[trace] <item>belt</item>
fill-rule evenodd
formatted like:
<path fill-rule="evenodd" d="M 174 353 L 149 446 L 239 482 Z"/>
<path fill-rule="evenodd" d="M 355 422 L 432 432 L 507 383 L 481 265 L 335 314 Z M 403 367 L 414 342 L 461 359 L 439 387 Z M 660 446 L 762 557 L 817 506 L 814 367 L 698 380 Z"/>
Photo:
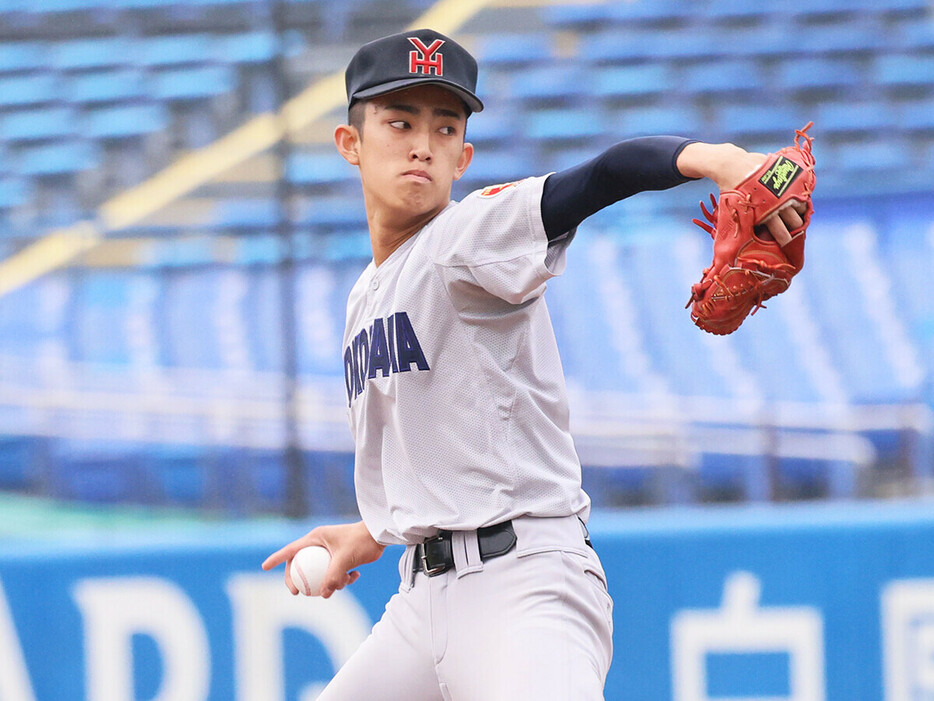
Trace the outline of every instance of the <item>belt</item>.
<path fill-rule="evenodd" d="M 437 535 L 416 545 L 413 567 L 414 572 L 423 572 L 430 577 L 440 575 L 454 567 L 455 562 L 452 545 L 452 531 L 440 531 Z M 502 523 L 477 529 L 477 535 L 480 557 L 483 561 L 503 555 L 509 552 L 516 545 L 516 536 L 511 520 Z"/>

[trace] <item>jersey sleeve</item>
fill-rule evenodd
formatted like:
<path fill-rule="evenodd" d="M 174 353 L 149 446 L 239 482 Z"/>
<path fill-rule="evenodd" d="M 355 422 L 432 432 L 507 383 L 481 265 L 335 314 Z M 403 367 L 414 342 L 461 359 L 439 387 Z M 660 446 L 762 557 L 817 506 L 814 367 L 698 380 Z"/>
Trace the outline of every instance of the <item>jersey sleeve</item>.
<path fill-rule="evenodd" d="M 438 265 L 467 268 L 477 284 L 491 294 L 513 304 L 520 304 L 539 296 L 544 292 L 547 280 L 561 274 L 566 264 L 566 249 L 576 230 L 550 243 L 546 235 L 541 212 L 541 197 L 547 175 L 477 190 L 447 210 L 442 224 L 443 234 L 435 239 L 437 243 L 435 261 Z"/>

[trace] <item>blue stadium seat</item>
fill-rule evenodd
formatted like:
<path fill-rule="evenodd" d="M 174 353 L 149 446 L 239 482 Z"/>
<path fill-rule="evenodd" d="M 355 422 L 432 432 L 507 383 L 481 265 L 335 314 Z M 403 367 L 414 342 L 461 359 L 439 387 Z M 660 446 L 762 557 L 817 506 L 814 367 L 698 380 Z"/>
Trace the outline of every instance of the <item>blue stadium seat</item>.
<path fill-rule="evenodd" d="M 151 95 L 157 99 L 167 101 L 196 100 L 229 93 L 233 91 L 236 85 L 236 75 L 230 66 L 204 66 L 196 68 L 165 70 L 159 72 L 151 78 Z"/>
<path fill-rule="evenodd" d="M 667 92 L 673 88 L 673 81 L 668 66 L 658 63 L 640 65 L 605 67 L 595 69 L 591 77 L 590 93 L 594 96 L 600 98 L 609 98 L 653 95 Z"/>
<path fill-rule="evenodd" d="M 570 66 L 553 66 L 531 69 L 519 72 L 513 75 L 510 84 L 509 94 L 513 97 L 522 100 L 533 100 L 552 101 L 568 99 L 578 97 L 586 92 L 586 74 L 578 64 Z"/>
<path fill-rule="evenodd" d="M 37 73 L 0 78 L 0 109 L 23 106 L 48 104 L 61 98 L 61 88 L 58 78 L 53 73 Z"/>
<path fill-rule="evenodd" d="M 75 136 L 77 132 L 77 122 L 76 115 L 73 109 L 65 107 L 50 107 L 9 113 L 0 118 L 0 139 L 11 141 L 36 141 Z"/>
<path fill-rule="evenodd" d="M 553 56 L 551 41 L 546 34 L 539 32 L 527 33 L 485 34 L 478 40 L 476 55 L 479 61 L 484 65 L 494 68 L 501 65 L 531 64 L 540 61 L 550 60 Z"/>
<path fill-rule="evenodd" d="M 902 104 L 899 109 L 898 125 L 902 128 L 907 130 L 930 131 L 934 130 L 934 98 L 927 98 Z"/>
<path fill-rule="evenodd" d="M 801 16 L 832 15 L 852 15 L 871 8 L 875 5 L 876 0 L 815 0 L 795 9 L 795 14 Z"/>
<path fill-rule="evenodd" d="M 658 35 L 649 31 L 641 32 L 630 30 L 600 30 L 587 35 L 587 41 L 578 49 L 578 58 L 579 62 L 598 63 L 625 63 L 637 60 L 643 60 L 652 56 L 652 48 L 656 43 L 661 44 L 661 40 L 655 41 Z"/>
<path fill-rule="evenodd" d="M 634 0 L 627 2 L 610 3 L 607 9 L 608 19 L 622 24 L 655 22 L 690 17 L 693 11 L 690 5 L 678 0 Z"/>
<path fill-rule="evenodd" d="M 162 328 L 165 340 L 167 363 L 170 367 L 216 369 L 221 367 L 217 335 L 210 327 L 205 330 L 205 320 L 214 318 L 212 307 L 217 296 L 217 275 L 215 271 L 206 272 L 195 269 L 182 268 L 165 273 L 165 296 L 162 307 L 164 324 Z"/>
<path fill-rule="evenodd" d="M 340 227 L 354 227 L 365 226 L 365 214 L 359 196 L 348 196 L 340 195 L 301 200 L 298 204 L 296 223 L 307 226 Z"/>
<path fill-rule="evenodd" d="M 662 59 L 671 60 L 682 60 L 708 58 L 725 55 L 724 44 L 719 43 L 715 33 L 700 31 L 689 27 L 675 32 L 668 31 L 662 34 L 654 41 L 645 47 L 645 57 L 654 60 Z"/>
<path fill-rule="evenodd" d="M 357 169 L 345 161 L 339 154 L 335 153 L 293 153 L 289 158 L 286 168 L 286 176 L 290 182 L 307 185 L 315 185 L 339 183 L 357 179 Z"/>
<path fill-rule="evenodd" d="M 85 140 L 64 140 L 51 143 L 21 148 L 18 155 L 18 171 L 24 175 L 35 176 L 44 176 L 65 174 L 88 170 L 98 166 L 101 159 L 100 151 L 91 143 Z"/>
<path fill-rule="evenodd" d="M 166 108 L 159 104 L 131 104 L 119 106 L 102 108 L 86 111 L 83 121 L 83 133 L 90 138 L 101 139 L 120 139 L 137 137 L 165 129 L 169 122 L 169 115 Z"/>
<path fill-rule="evenodd" d="M 867 8 L 879 12 L 900 12 L 913 13 L 926 11 L 930 11 L 930 0 L 879 0 L 868 4 Z M 864 6 L 867 6 L 866 0 L 864 0 Z"/>
<path fill-rule="evenodd" d="M 756 358 L 755 363 L 747 369 L 756 377 L 756 389 L 765 399 L 783 401 L 815 401 L 821 398 L 801 367 L 795 345 L 790 341 L 794 336 L 793 332 L 777 309 L 777 305 L 788 304 L 787 298 L 777 297 L 768 303 L 768 322 L 762 318 L 754 317 L 748 318 L 743 322 L 742 333 L 732 335 L 740 358 Z"/>
<path fill-rule="evenodd" d="M 128 311 L 128 301 L 131 293 L 132 275 L 122 272 L 101 272 L 86 278 L 76 285 L 74 292 L 80 310 L 73 322 L 81 360 L 94 363 L 106 363 L 129 364 L 130 358 L 128 331 L 125 322 Z"/>
<path fill-rule="evenodd" d="M 527 136 L 532 139 L 547 141 L 558 141 L 596 138 L 604 134 L 605 128 L 599 115 L 593 109 L 575 108 L 573 109 L 547 109 L 532 111 L 529 115 Z"/>
<path fill-rule="evenodd" d="M 30 200 L 33 196 L 33 190 L 31 181 L 20 177 L 10 176 L 0 178 L 0 209 L 7 209 L 17 207 Z"/>
<path fill-rule="evenodd" d="M 718 380 L 718 375 L 712 364 L 717 360 L 704 343 L 709 339 L 702 338 L 683 310 L 689 291 L 662 278 L 657 274 L 669 254 L 672 246 L 679 246 L 677 237 L 660 225 L 657 230 L 643 230 L 639 233 L 646 238 L 626 246 L 623 258 L 626 267 L 623 274 L 629 283 L 644 318 L 643 329 L 647 350 L 660 370 L 664 372 L 678 393 L 696 396 L 731 396 L 730 388 L 723 382 Z M 698 232 L 686 232 L 687 236 L 702 235 Z"/>
<path fill-rule="evenodd" d="M 722 133 L 738 135 L 761 134 L 769 132 L 779 132 L 785 134 L 792 134 L 794 129 L 802 126 L 808 121 L 800 108 L 796 109 L 786 105 L 757 105 L 739 104 L 725 106 L 720 109 L 719 124 Z"/>
<path fill-rule="evenodd" d="M 749 26 L 706 26 L 701 29 L 689 28 L 693 32 L 702 33 L 708 37 L 711 46 L 708 52 L 714 56 L 728 58 L 754 58 L 758 57 L 773 58 L 788 55 L 798 55 L 800 51 L 797 42 L 789 42 L 787 28 L 775 23 L 766 23 Z"/>
<path fill-rule="evenodd" d="M 242 265 L 252 266 L 250 273 L 249 293 L 245 301 L 245 319 L 248 329 L 251 356 L 258 372 L 280 372 L 284 366 L 282 285 L 280 281 L 280 273 L 275 266 L 281 256 L 282 247 L 280 239 L 274 236 L 250 236 L 242 239 L 240 244 L 249 244 L 251 250 L 241 250 L 237 262 Z M 300 316 L 304 307 L 296 303 L 296 312 Z M 320 304 L 323 300 L 316 300 L 316 304 Z"/>
<path fill-rule="evenodd" d="M 934 79 L 934 56 L 911 54 L 900 55 L 896 54 L 883 54 L 876 58 L 875 63 L 874 77 L 879 84 L 888 87 L 905 87 L 930 85 Z"/>
<path fill-rule="evenodd" d="M 583 257 L 576 265 L 569 265 L 561 277 L 548 291 L 548 304 L 569 381 L 583 388 L 605 391 L 638 392 L 643 389 L 643 379 L 635 368 L 628 368 L 623 365 L 620 351 L 614 342 L 615 327 L 618 322 L 606 307 L 608 294 L 600 287 L 610 282 L 595 274 L 592 267 Z M 625 279 L 625 272 L 620 270 L 620 277 Z M 588 300 L 588 304 L 582 305 L 580 300 Z M 578 255 L 584 254 L 587 250 L 579 250 Z"/>
<path fill-rule="evenodd" d="M 473 160 L 464 176 L 455 186 L 459 189 L 467 188 L 471 190 L 479 187 L 516 180 L 530 175 L 532 166 L 530 159 L 516 151 L 507 151 L 503 152 L 493 151 L 480 152 L 475 155 Z"/>
<path fill-rule="evenodd" d="M 48 63 L 45 45 L 38 42 L 6 42 L 0 43 L 0 74 L 33 71 L 47 67 Z"/>
<path fill-rule="evenodd" d="M 497 106 L 493 105 L 485 108 L 481 114 L 473 116 L 468 120 L 466 139 L 476 145 L 495 144 L 507 144 L 514 141 L 515 125 L 521 113 L 510 106 L 502 105 Z"/>
<path fill-rule="evenodd" d="M 64 86 L 64 95 L 70 102 L 87 104 L 121 102 L 129 102 L 143 98 L 146 94 L 146 88 L 142 74 L 135 70 L 129 69 L 117 69 L 111 71 L 107 70 L 98 72 L 77 74 L 69 77 Z"/>
<path fill-rule="evenodd" d="M 554 27 L 565 30 L 569 28 L 581 28 L 601 25 L 611 18 L 610 3 L 602 2 L 595 3 L 573 3 L 553 5 L 545 5 L 542 13 L 546 23 Z"/>
<path fill-rule="evenodd" d="M 44 0 L 40 3 L 30 4 L 29 8 L 30 12 L 37 14 L 48 13 L 64 13 L 80 11 L 94 11 L 106 7 L 104 0 Z"/>
<path fill-rule="evenodd" d="M 888 129 L 897 128 L 896 115 L 890 103 L 876 102 L 855 102 L 851 100 L 824 103 L 819 106 L 815 118 L 816 127 L 822 132 L 830 133 L 837 132 L 882 132 Z"/>
<path fill-rule="evenodd" d="M 56 43 L 50 53 L 51 64 L 58 70 L 69 71 L 110 68 L 131 65 L 136 61 L 137 44 L 124 37 L 99 37 L 91 39 L 76 39 Z"/>
<path fill-rule="evenodd" d="M 204 34 L 191 34 L 189 35 L 168 35 L 149 38 L 142 41 L 140 48 L 140 57 L 143 64 L 153 67 L 205 63 L 214 60 L 215 48 L 212 36 Z"/>
<path fill-rule="evenodd" d="M 695 93 L 716 93 L 741 91 L 747 94 L 770 86 L 768 79 L 754 61 L 744 60 L 724 60 L 720 61 L 699 63 L 686 68 L 683 77 L 683 84 L 686 90 Z"/>
<path fill-rule="evenodd" d="M 248 267 L 267 266 L 269 273 L 275 270 L 271 267 L 279 263 L 283 256 L 282 252 L 283 248 L 279 235 L 275 233 L 254 232 L 249 236 L 236 239 L 236 252 L 234 258 L 236 264 Z"/>
<path fill-rule="evenodd" d="M 874 171 L 896 171 L 909 170 L 911 166 L 911 156 L 909 148 L 903 143 L 895 139 L 883 139 L 878 141 L 860 144 L 859 148 L 840 148 L 835 155 L 835 166 L 842 170 L 851 172 L 856 176 Z"/>
<path fill-rule="evenodd" d="M 917 18 L 911 17 L 901 22 L 895 30 L 894 46 L 901 50 L 911 51 L 916 50 L 929 50 L 934 48 L 934 27 L 930 21 L 918 21 Z M 929 4 L 928 0 L 917 0 L 924 3 Z"/>
<path fill-rule="evenodd" d="M 257 31 L 247 33 L 230 35 L 219 37 L 215 40 L 214 49 L 215 57 L 218 61 L 240 64 L 263 63 L 270 61 L 276 56 L 277 42 L 275 35 L 269 32 Z"/>
<path fill-rule="evenodd" d="M 794 49 L 793 53 L 799 56 L 802 52 L 801 47 L 805 47 L 804 52 L 812 54 L 846 54 L 852 57 L 853 53 L 865 53 L 874 52 L 889 45 L 884 35 L 879 29 L 878 23 L 868 21 L 861 15 L 854 19 L 831 24 L 823 22 L 794 28 L 795 42 L 788 42 L 789 49 Z"/>
<path fill-rule="evenodd" d="M 788 91 L 796 91 L 821 88 L 846 89 L 855 89 L 862 85 L 865 73 L 853 62 L 845 60 L 813 57 L 794 59 L 787 59 L 778 66 L 776 76 L 778 87 Z"/>
<path fill-rule="evenodd" d="M 621 111 L 621 120 L 626 136 L 667 134 L 688 136 L 702 134 L 705 128 L 703 117 L 699 110 L 692 105 L 668 105 L 666 106 L 640 107 L 627 108 Z"/>
<path fill-rule="evenodd" d="M 812 223 L 808 239 L 810 276 L 821 283 L 810 286 L 815 310 L 818 314 L 824 331 L 823 336 L 835 365 L 842 374 L 848 390 L 855 401 L 881 402 L 894 400 L 905 394 L 898 386 L 883 340 L 879 336 L 879 326 L 872 319 L 864 306 L 852 304 L 852 300 L 862 299 L 861 283 L 842 239 L 846 234 L 847 222 L 838 220 Z"/>
<path fill-rule="evenodd" d="M 710 4 L 703 10 L 705 16 L 720 20 L 728 20 L 739 19 L 747 21 L 754 20 L 767 21 L 771 13 L 778 9 L 770 3 L 757 3 L 746 0 L 711 0 Z"/>
<path fill-rule="evenodd" d="M 243 198 L 234 200 L 218 201 L 215 205 L 215 212 L 212 223 L 216 227 L 220 229 L 271 229 L 278 225 L 280 216 L 279 206 L 276 200 L 271 198 Z"/>

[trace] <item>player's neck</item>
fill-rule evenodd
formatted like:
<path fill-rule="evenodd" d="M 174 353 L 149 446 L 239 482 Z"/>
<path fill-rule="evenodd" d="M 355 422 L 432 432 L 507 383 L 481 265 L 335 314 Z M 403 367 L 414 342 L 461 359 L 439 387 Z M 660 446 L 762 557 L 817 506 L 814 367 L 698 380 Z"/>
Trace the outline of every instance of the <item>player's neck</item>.
<path fill-rule="evenodd" d="M 406 241 L 417 233 L 441 211 L 428 212 L 414 217 L 409 216 L 400 217 L 377 211 L 367 211 L 367 217 L 374 263 L 378 266 Z"/>

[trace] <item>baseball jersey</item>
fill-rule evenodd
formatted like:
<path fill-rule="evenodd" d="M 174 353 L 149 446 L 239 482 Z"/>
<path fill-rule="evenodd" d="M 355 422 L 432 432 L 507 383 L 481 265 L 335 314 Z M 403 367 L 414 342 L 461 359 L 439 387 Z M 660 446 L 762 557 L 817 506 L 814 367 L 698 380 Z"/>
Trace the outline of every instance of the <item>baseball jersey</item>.
<path fill-rule="evenodd" d="M 520 516 L 588 516 L 590 500 L 581 487 L 581 468 L 570 433 L 567 394 L 555 337 L 543 295 L 547 280 L 563 272 L 570 235 L 550 246 L 540 217 L 544 176 L 473 192 L 461 202 L 453 202 L 377 267 L 371 262 L 354 285 L 348 300 L 343 356 L 350 427 L 355 441 L 355 486 L 360 514 L 376 541 L 385 544 L 418 542 L 440 530 L 471 530 Z"/>

